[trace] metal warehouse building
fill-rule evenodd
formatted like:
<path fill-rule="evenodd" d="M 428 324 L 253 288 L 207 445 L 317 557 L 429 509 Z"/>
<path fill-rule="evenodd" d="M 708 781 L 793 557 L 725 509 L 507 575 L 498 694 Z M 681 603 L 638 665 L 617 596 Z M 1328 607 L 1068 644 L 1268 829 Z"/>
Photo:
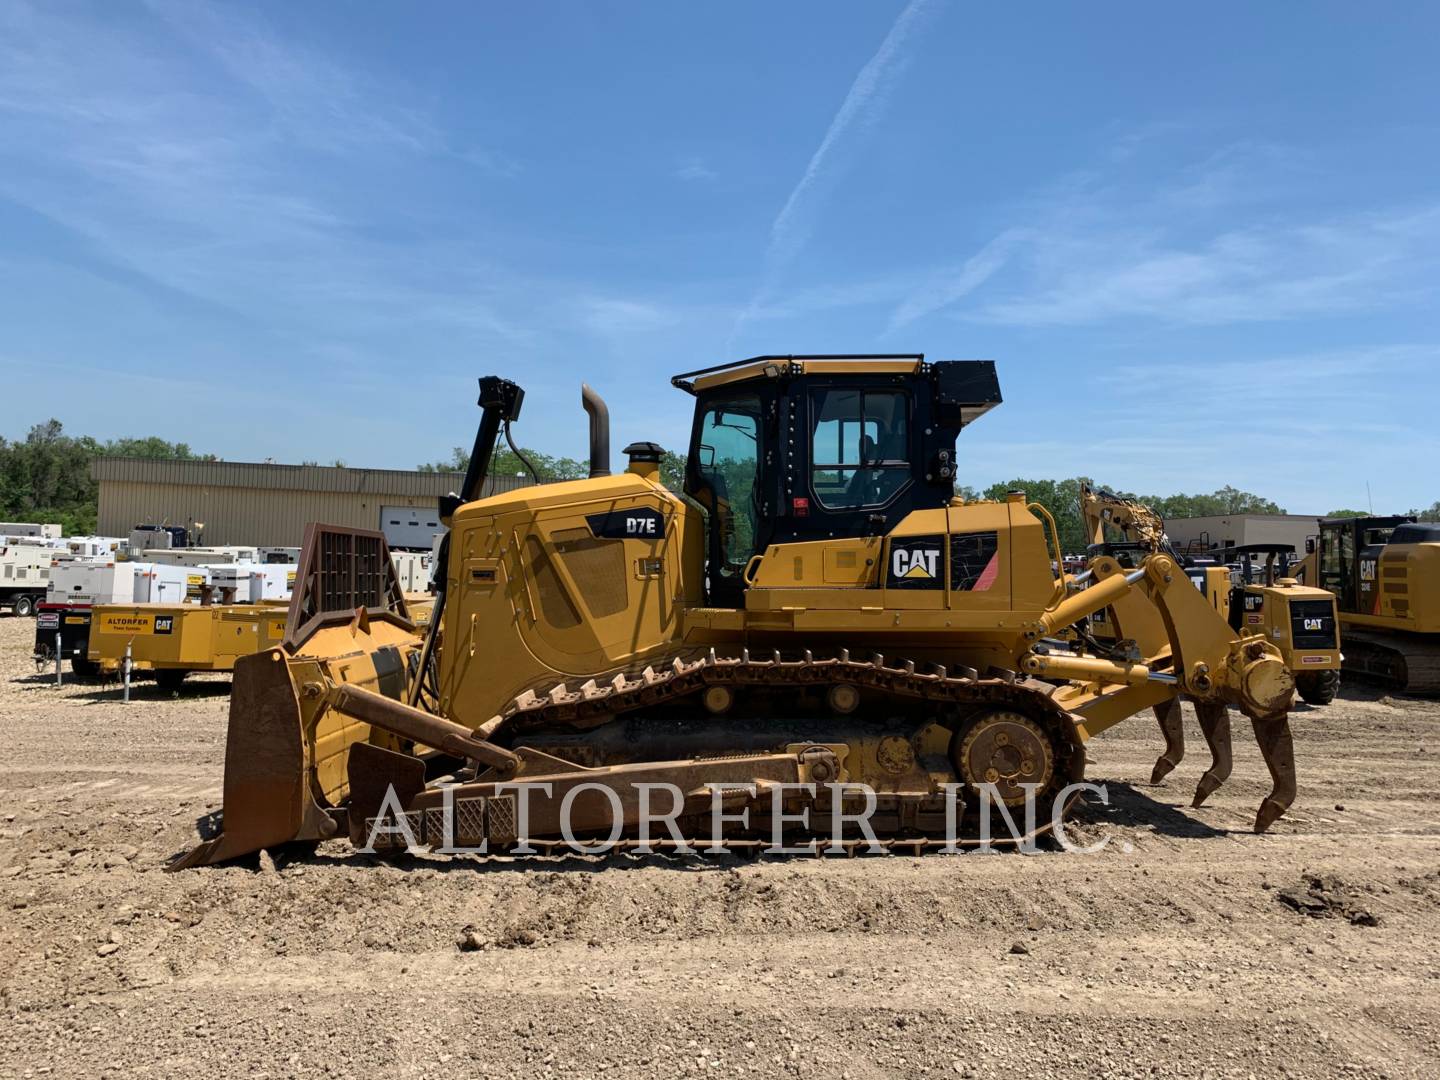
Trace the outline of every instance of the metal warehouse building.
<path fill-rule="evenodd" d="M 462 487 L 463 473 L 427 473 L 397 470 L 230 462 L 182 461 L 116 457 L 95 459 L 90 472 L 99 485 L 99 533 L 124 537 L 138 524 L 204 525 L 203 542 L 208 545 L 247 544 L 261 546 L 293 546 L 301 544 L 305 525 L 313 521 L 358 528 L 379 529 L 392 536 L 397 523 L 438 521 L 437 498 Z M 522 486 L 529 481 L 516 477 L 493 477 L 486 481 L 485 495 Z"/>
<path fill-rule="evenodd" d="M 1306 539 L 1318 535 L 1318 515 L 1264 514 L 1236 514 L 1223 516 L 1166 519 L 1165 530 L 1177 549 L 1194 551 L 1261 543 L 1290 544 L 1299 555 L 1304 553 Z"/>

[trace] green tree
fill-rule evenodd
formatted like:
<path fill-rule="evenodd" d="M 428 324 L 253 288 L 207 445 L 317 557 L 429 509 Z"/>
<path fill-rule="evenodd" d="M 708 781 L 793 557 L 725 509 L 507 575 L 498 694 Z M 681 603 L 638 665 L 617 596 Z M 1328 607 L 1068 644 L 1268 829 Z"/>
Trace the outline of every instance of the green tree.
<path fill-rule="evenodd" d="M 1348 509 L 1338 509 L 1331 511 L 1325 516 L 1331 518 L 1352 518 L 1369 516 L 1368 511 Z"/>
<path fill-rule="evenodd" d="M 417 466 L 418 471 L 425 473 L 448 472 L 465 472 L 468 466 L 469 451 L 464 448 L 456 446 L 453 450 L 450 458 L 428 463 L 423 463 Z"/>
<path fill-rule="evenodd" d="M 578 479 L 589 475 L 589 464 L 569 458 L 554 456 L 522 447 L 523 454 L 533 467 L 541 482 Z M 489 471 L 491 476 L 529 476 L 529 472 L 516 454 L 506 446 L 497 447 L 492 458 Z M 462 447 L 454 447 L 450 458 L 417 466 L 420 472 L 465 472 L 468 467 L 469 451 Z"/>
<path fill-rule="evenodd" d="M 174 460 L 195 460 L 214 461 L 218 459 L 212 454 L 196 454 L 187 443 L 172 443 L 155 436 L 139 438 L 120 438 L 108 441 L 101 450 L 102 456 L 119 456 Z"/>
<path fill-rule="evenodd" d="M 169 442 L 159 437 L 119 438 L 102 443 L 88 436 L 74 437 L 65 434 L 62 424 L 54 418 L 32 427 L 23 442 L 0 439 L 0 515 L 8 519 L 60 524 L 69 535 L 95 532 L 98 507 L 98 486 L 90 475 L 90 463 L 100 456 L 136 456 L 176 460 L 202 458 L 186 444 Z M 215 460 L 213 455 L 203 455 L 204 460 Z"/>
<path fill-rule="evenodd" d="M 1409 513 L 1417 517 L 1419 521 L 1428 522 L 1440 522 L 1440 501 L 1436 501 L 1427 508 L 1423 509 L 1416 509 L 1412 508 Z"/>
<path fill-rule="evenodd" d="M 1039 479 L 1018 479 L 991 485 L 983 491 L 983 498 L 1003 501 L 1010 491 L 1024 491 L 1027 501 L 1036 502 L 1043 506 L 1055 520 L 1063 554 L 1084 552 L 1087 542 L 1079 505 L 1080 487 L 1085 477 L 1059 480 Z"/>
<path fill-rule="evenodd" d="M 1240 514 L 1284 514 L 1285 510 L 1272 501 L 1228 485 L 1210 494 L 1177 494 L 1166 496 L 1137 496 L 1138 500 L 1165 518 L 1178 518 L 1224 516 Z"/>
<path fill-rule="evenodd" d="M 662 481 L 666 487 L 674 491 L 683 491 L 687 462 L 687 455 L 671 451 L 665 451 L 661 460 L 661 475 Z"/>

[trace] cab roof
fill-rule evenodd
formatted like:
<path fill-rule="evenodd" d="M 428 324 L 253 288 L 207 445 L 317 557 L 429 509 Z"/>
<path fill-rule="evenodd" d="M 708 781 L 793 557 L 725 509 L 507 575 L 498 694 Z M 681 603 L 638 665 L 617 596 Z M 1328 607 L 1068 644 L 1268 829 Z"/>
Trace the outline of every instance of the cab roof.
<path fill-rule="evenodd" d="M 804 374 L 915 374 L 924 367 L 924 354 L 825 354 L 821 355 L 764 355 L 687 372 L 672 377 L 672 385 L 693 394 L 713 387 L 752 380 L 757 378 Z"/>

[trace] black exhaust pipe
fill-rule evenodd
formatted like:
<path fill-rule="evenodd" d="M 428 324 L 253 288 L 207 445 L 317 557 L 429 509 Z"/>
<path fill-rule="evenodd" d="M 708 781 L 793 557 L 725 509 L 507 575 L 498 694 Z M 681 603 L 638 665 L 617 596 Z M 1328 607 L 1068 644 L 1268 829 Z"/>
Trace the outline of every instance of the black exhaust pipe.
<path fill-rule="evenodd" d="M 608 409 L 602 398 L 587 384 L 582 383 L 582 404 L 589 417 L 590 450 L 589 455 L 589 474 L 590 478 L 610 476 L 610 442 Z"/>

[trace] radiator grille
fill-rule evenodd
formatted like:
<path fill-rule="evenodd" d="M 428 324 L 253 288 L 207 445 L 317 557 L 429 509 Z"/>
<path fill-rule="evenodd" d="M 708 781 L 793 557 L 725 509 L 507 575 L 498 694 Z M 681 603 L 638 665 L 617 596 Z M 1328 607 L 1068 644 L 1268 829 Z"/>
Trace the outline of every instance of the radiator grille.
<path fill-rule="evenodd" d="M 543 546 L 536 537 L 527 537 L 527 548 L 531 570 L 544 620 L 552 626 L 562 629 L 578 626 L 581 620 Z"/>
<path fill-rule="evenodd" d="M 554 537 L 556 550 L 570 575 L 580 588 L 583 601 L 593 617 L 604 617 L 624 610 L 628 603 L 628 583 L 625 572 L 624 541 L 595 539 L 582 529 L 557 532 Z"/>

